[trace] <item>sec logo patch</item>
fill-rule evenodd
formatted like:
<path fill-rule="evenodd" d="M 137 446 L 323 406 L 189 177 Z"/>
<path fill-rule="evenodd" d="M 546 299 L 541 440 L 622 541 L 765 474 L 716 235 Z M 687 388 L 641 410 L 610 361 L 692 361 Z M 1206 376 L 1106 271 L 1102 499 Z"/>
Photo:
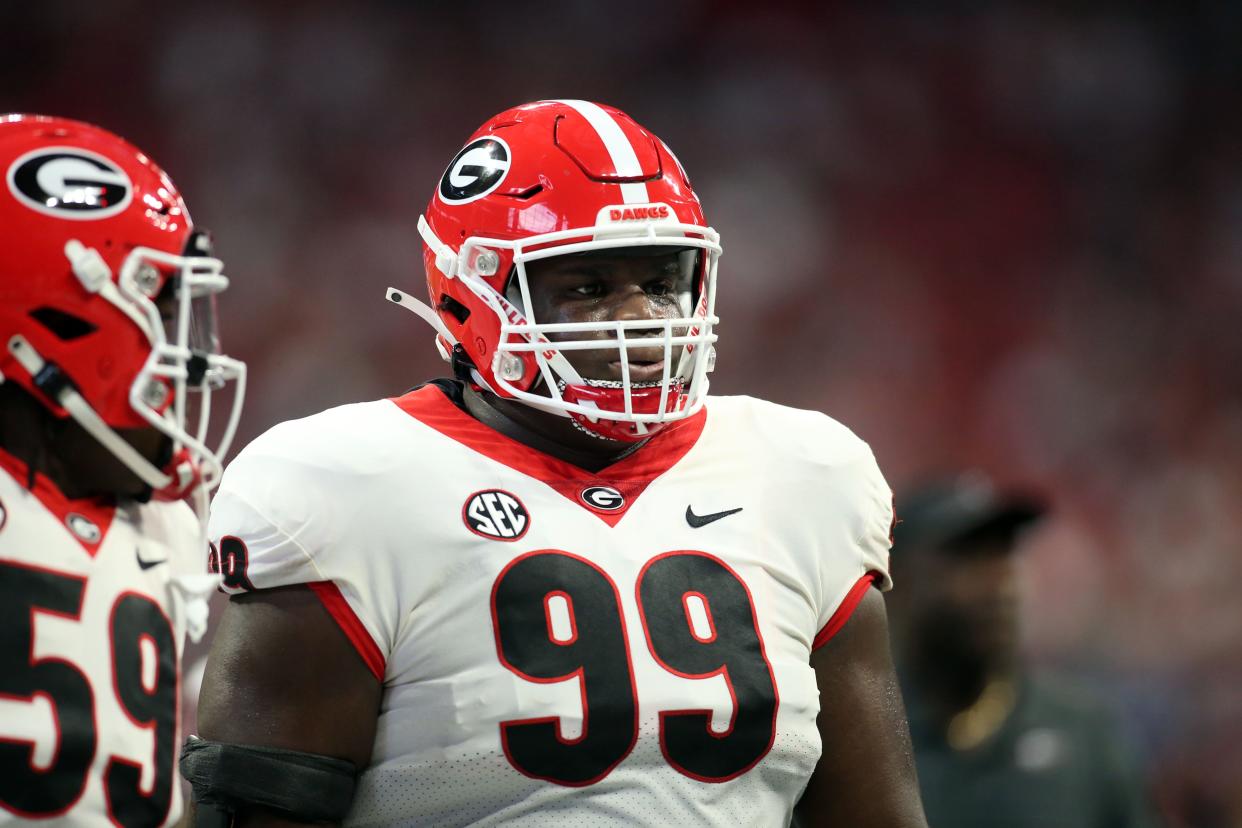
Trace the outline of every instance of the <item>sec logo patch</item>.
<path fill-rule="evenodd" d="M 530 517 L 524 505 L 514 494 L 501 490 L 484 490 L 471 495 L 464 504 L 462 514 L 464 523 L 471 532 L 485 538 L 504 541 L 516 541 L 525 535 L 530 525 Z"/>

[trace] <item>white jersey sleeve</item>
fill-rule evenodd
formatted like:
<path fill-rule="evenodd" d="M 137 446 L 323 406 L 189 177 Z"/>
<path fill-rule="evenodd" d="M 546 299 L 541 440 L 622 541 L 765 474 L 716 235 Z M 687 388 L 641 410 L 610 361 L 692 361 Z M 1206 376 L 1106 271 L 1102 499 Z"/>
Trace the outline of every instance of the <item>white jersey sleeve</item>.
<path fill-rule="evenodd" d="M 376 402 L 341 407 L 274 427 L 245 448 L 228 467 L 211 507 L 209 526 L 213 570 L 220 572 L 224 590 L 231 594 L 291 585 L 307 585 L 316 591 L 377 676 L 382 678 L 384 661 L 395 640 L 400 612 L 392 578 L 384 575 L 385 557 L 369 554 L 375 515 L 367 514 L 368 491 L 393 461 L 368 426 Z"/>
<path fill-rule="evenodd" d="M 889 571 L 889 553 L 894 516 L 893 497 L 868 444 L 839 422 L 819 412 L 789 408 L 749 398 L 727 398 L 747 402 L 732 416 L 751 420 L 749 432 L 761 438 L 755 450 L 768 458 L 765 464 L 757 460 L 753 464 L 774 469 L 771 499 L 785 502 L 772 513 L 781 513 L 780 521 L 790 536 L 803 536 L 797 545 L 809 554 L 805 584 L 812 591 L 808 597 L 817 614 L 817 630 L 812 647 L 822 646 L 846 622 L 870 585 L 886 591 L 893 585 Z"/>
<path fill-rule="evenodd" d="M 893 496 L 869 447 L 859 440 L 860 450 L 856 458 L 839 466 L 826 482 L 833 491 L 838 492 L 845 511 L 844 518 L 838 525 L 842 536 L 835 538 L 835 549 L 843 553 L 821 560 L 819 583 L 820 591 L 818 632 L 814 641 L 815 648 L 821 646 L 844 625 L 870 585 L 886 591 L 893 586 L 889 569 L 889 554 L 894 516 Z"/>

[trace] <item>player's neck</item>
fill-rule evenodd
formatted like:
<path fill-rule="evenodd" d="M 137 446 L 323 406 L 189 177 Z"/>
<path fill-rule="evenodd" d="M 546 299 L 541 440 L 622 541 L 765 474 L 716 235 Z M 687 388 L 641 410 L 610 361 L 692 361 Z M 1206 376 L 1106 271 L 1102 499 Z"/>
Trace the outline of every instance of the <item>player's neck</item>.
<path fill-rule="evenodd" d="M 991 715 L 1002 708 L 1006 715 L 1012 707 L 1012 700 L 1008 694 L 1018 685 L 1017 664 L 1010 661 L 980 662 L 968 666 L 961 664 L 951 665 L 925 671 L 919 680 L 919 690 L 923 705 L 949 737 L 961 741 L 962 733 L 954 734 L 954 730 L 977 734 L 981 722 L 995 724 L 1006 717 Z"/>
<path fill-rule="evenodd" d="M 58 420 L 21 388 L 10 384 L 0 384 L 0 448 L 25 464 L 28 472 L 24 485 L 31 486 L 36 473 L 50 481 L 65 498 L 72 500 L 96 497 L 136 496 L 142 489 L 141 483 L 105 449 L 72 420 Z"/>
<path fill-rule="evenodd" d="M 640 448 L 643 443 L 631 443 L 601 439 L 578 430 L 568 418 L 535 409 L 529 406 L 503 399 L 484 391 L 477 391 L 468 385 L 463 390 L 463 398 L 467 412 L 483 423 L 505 435 L 534 449 L 590 471 L 598 471 L 616 462 Z"/>
<path fill-rule="evenodd" d="M 43 475 L 68 497 L 66 489 L 67 479 L 66 470 L 53 449 L 55 443 L 53 432 L 55 426 L 50 417 L 33 399 L 15 384 L 7 383 L 0 385 L 0 448 L 26 466 L 26 479 L 21 482 L 29 488 L 34 488 L 35 473 Z"/>
<path fill-rule="evenodd" d="M 946 727 L 946 740 L 951 747 L 960 751 L 971 750 L 991 739 L 1009 718 L 1017 702 L 1017 684 L 1011 675 L 992 675 L 988 680 L 976 699 L 972 703 L 949 718 Z"/>

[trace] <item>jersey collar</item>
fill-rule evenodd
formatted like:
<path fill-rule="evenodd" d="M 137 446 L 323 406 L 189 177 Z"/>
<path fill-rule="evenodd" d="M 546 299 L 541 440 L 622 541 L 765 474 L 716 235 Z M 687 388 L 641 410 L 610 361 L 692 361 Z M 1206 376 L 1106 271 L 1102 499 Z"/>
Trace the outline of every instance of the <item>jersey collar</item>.
<path fill-rule="evenodd" d="M 41 473 L 36 472 L 31 492 L 47 510 L 58 519 L 72 538 L 92 557 L 96 554 L 107 534 L 115 514 L 115 503 L 112 498 L 100 497 L 73 499 L 66 497 L 50 479 Z M 6 472 L 23 488 L 27 487 L 28 467 L 25 462 L 0 447 L 0 468 Z"/>
<path fill-rule="evenodd" d="M 669 470 L 694 446 L 702 432 L 706 421 L 706 408 L 684 420 L 673 423 L 658 433 L 640 448 L 599 471 L 589 471 L 535 449 L 509 437 L 482 423 L 456 405 L 437 384 L 430 383 L 391 400 L 401 410 L 436 431 L 495 461 L 543 482 L 611 526 L 615 526 L 651 482 Z M 608 487 L 616 490 L 623 498 L 622 507 L 607 511 L 593 506 L 582 494 L 593 487 Z"/>

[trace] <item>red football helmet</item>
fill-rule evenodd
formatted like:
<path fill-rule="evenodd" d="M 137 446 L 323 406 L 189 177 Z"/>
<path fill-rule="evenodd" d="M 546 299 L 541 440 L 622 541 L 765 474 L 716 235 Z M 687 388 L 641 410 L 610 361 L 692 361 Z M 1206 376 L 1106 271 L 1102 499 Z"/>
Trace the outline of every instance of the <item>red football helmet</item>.
<path fill-rule="evenodd" d="M 208 491 L 220 478 L 222 457 L 236 429 L 244 394 L 245 364 L 220 354 L 214 316 L 215 296 L 229 285 L 219 260 L 211 257 L 207 234 L 195 230 L 179 193 L 166 174 L 135 147 L 101 128 L 75 121 L 31 115 L 0 115 L 0 167 L 5 177 L 0 209 L 0 381 L 17 382 L 58 417 L 73 418 L 164 499 Z M 154 426 L 173 440 L 172 460 L 161 469 L 140 455 L 115 429 Z M 211 449 L 207 444 L 212 392 L 230 380 L 237 384 L 224 433 Z"/>
<path fill-rule="evenodd" d="M 706 224 L 701 206 L 678 160 L 660 139 L 614 108 L 577 99 L 524 104 L 495 116 L 477 130 L 449 164 L 419 224 L 433 311 L 404 293 L 390 289 L 389 299 L 418 313 L 438 330 L 437 343 L 446 360 L 452 351 L 469 362 L 471 380 L 495 394 L 569 417 L 590 433 L 610 439 L 636 441 L 702 408 L 714 359 L 714 313 L 716 264 L 721 251 L 718 234 Z M 680 319 L 548 324 L 533 317 L 526 263 L 560 255 L 648 246 L 689 252 L 681 257 L 686 277 Z M 566 350 L 615 348 L 622 368 L 622 382 L 582 378 L 564 356 Z M 626 347 L 636 347 L 640 336 L 643 348 L 664 345 L 663 378 L 654 382 L 631 382 Z M 546 334 L 602 333 L 609 338 L 551 339 Z"/>

